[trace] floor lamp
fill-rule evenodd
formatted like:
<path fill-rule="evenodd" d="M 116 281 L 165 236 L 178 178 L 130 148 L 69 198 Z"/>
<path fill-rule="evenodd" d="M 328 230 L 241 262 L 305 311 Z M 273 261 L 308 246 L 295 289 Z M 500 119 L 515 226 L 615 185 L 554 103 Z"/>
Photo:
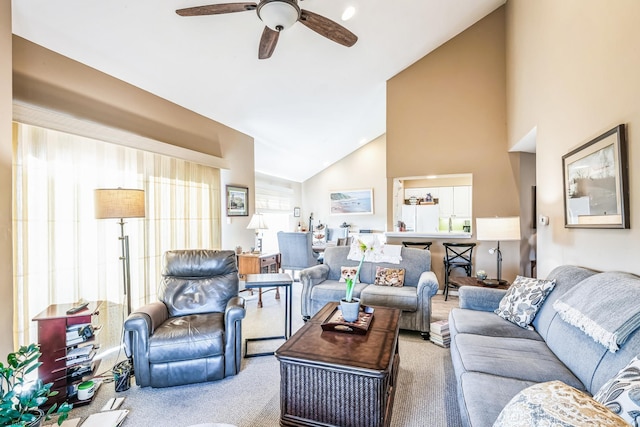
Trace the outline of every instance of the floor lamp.
<path fill-rule="evenodd" d="M 130 291 L 131 287 L 130 272 L 129 243 L 128 237 L 124 233 L 124 218 L 140 218 L 145 217 L 145 201 L 144 190 L 116 188 L 118 189 L 95 189 L 95 215 L 96 219 L 120 219 L 119 223 L 121 232 L 120 237 L 122 254 L 120 258 L 122 261 L 124 288 L 124 292 L 126 296 L 126 315 L 131 314 L 131 298 Z"/>
<path fill-rule="evenodd" d="M 489 250 L 490 254 L 497 253 L 497 283 L 501 284 L 507 283 L 501 279 L 501 275 L 502 255 L 500 249 L 500 241 L 512 241 L 521 240 L 520 229 L 520 217 L 495 217 L 493 218 L 476 218 L 476 225 L 477 241 L 497 241 L 497 247 Z"/>

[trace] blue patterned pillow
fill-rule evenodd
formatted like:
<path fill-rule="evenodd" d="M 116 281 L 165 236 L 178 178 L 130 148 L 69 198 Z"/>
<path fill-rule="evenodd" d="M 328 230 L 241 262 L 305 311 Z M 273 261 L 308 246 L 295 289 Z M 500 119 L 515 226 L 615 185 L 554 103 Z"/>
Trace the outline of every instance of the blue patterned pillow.
<path fill-rule="evenodd" d="M 603 404 L 612 411 L 634 426 L 640 424 L 640 355 L 632 359 L 627 366 L 620 370 L 616 376 L 605 383 L 594 396 L 594 399 Z"/>
<path fill-rule="evenodd" d="M 547 280 L 528 278 L 517 275 L 516 279 L 500 302 L 499 308 L 494 311 L 501 317 L 525 329 L 533 329 L 530 325 L 547 296 L 551 292 L 555 286 L 556 282 Z"/>

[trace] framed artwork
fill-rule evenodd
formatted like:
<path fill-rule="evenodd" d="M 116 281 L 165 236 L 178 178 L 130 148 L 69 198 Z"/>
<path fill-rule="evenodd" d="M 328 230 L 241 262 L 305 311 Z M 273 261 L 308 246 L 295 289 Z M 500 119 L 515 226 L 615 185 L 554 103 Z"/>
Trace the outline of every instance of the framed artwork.
<path fill-rule="evenodd" d="M 244 187 L 227 185 L 226 188 L 227 216 L 248 216 L 248 188 Z"/>
<path fill-rule="evenodd" d="M 565 228 L 630 228 L 627 148 L 625 128 L 625 124 L 621 124 L 568 153 L 562 157 L 563 163 L 564 198 L 565 210 Z"/>
<path fill-rule="evenodd" d="M 299 207 L 295 207 L 294 210 L 294 217 L 300 217 L 300 209 Z"/>
<path fill-rule="evenodd" d="M 364 189 L 362 190 L 343 190 L 330 192 L 330 212 L 332 215 L 347 214 L 373 214 L 373 189 Z"/>

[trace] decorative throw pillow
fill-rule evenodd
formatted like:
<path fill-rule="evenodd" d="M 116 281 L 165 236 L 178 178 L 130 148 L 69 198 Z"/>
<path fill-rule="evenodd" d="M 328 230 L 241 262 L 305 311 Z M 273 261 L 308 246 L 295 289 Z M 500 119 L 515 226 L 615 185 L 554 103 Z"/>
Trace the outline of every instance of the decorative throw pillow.
<path fill-rule="evenodd" d="M 516 279 L 500 302 L 499 308 L 494 311 L 501 317 L 523 328 L 532 329 L 530 325 L 547 296 L 555 286 L 556 282 L 547 280 L 528 278 L 517 275 Z"/>
<path fill-rule="evenodd" d="M 400 268 L 396 269 L 394 268 L 390 268 L 376 267 L 376 275 L 374 283 L 376 285 L 398 287 L 402 287 L 404 284 L 405 269 Z"/>
<path fill-rule="evenodd" d="M 341 269 L 341 273 L 340 277 L 339 282 L 346 282 L 346 278 L 354 278 L 357 272 L 357 266 L 342 266 Z M 356 283 L 360 283 L 360 277 L 358 276 Z"/>
<path fill-rule="evenodd" d="M 552 381 L 533 385 L 523 390 L 515 396 L 511 400 L 503 409 L 492 427 L 535 426 L 546 426 L 563 427 L 586 426 L 629 427 L 625 421 L 606 407 L 588 395 L 560 381 Z"/>
<path fill-rule="evenodd" d="M 632 425 L 637 425 L 640 421 L 640 355 L 633 358 L 626 367 L 619 371 L 617 375 L 605 383 L 594 396 L 594 399 L 603 404 L 613 412 L 617 414 Z"/>

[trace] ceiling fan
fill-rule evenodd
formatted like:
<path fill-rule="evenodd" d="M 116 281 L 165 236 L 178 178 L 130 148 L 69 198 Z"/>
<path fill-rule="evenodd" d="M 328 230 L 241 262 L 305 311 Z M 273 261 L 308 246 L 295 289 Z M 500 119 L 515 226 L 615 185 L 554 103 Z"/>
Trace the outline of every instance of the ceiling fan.
<path fill-rule="evenodd" d="M 325 17 L 300 8 L 297 0 L 262 0 L 257 3 L 253 2 L 235 3 L 227 3 L 199 6 L 175 10 L 179 16 L 190 16 L 213 15 L 256 10 L 258 16 L 266 25 L 261 37 L 259 47 L 259 59 L 267 59 L 273 54 L 281 31 L 291 27 L 294 23 L 299 22 L 321 35 L 335 42 L 348 47 L 353 46 L 358 39 L 356 35 L 337 23 Z"/>

